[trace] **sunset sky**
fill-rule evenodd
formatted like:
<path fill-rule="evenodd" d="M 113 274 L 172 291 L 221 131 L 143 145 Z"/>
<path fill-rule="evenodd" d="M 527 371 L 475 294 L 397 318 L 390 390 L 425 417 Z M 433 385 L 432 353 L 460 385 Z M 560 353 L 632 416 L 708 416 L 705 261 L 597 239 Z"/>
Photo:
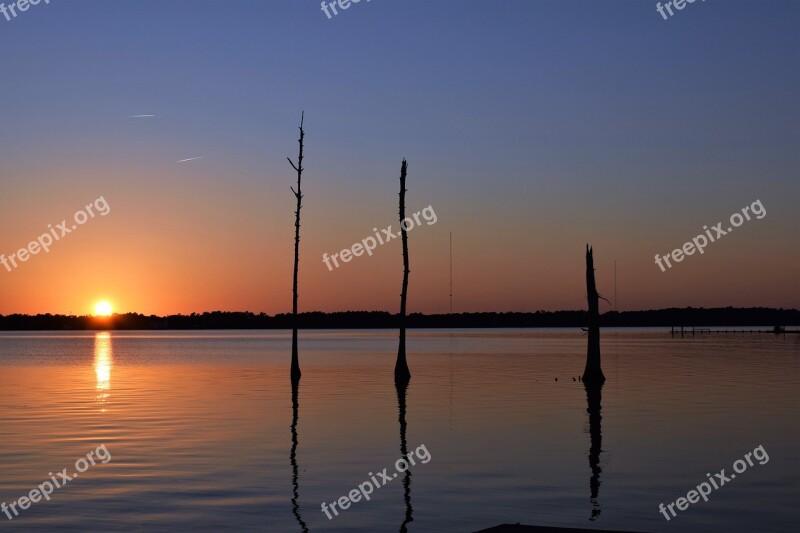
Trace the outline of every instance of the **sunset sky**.
<path fill-rule="evenodd" d="M 102 195 L 110 209 L 10 271 L 0 265 L 0 313 L 93 313 L 97 301 L 108 300 L 115 311 L 164 314 L 227 310 L 277 313 L 291 311 L 295 175 L 285 157 L 296 158 L 300 112 L 305 111 L 306 146 L 301 237 L 300 310 L 398 310 L 402 276 L 399 238 L 330 272 L 321 260 L 396 222 L 401 158 L 409 161 L 407 205 L 409 214 L 432 205 L 438 222 L 410 230 L 409 312 L 446 312 L 449 307 L 448 235 L 452 231 L 455 311 L 557 310 L 585 308 L 584 245 L 593 244 L 600 293 L 613 300 L 614 260 L 617 264 L 619 310 L 687 306 L 799 306 L 800 150 L 800 2 L 697 1 L 664 21 L 651 1 L 485 1 L 377 0 L 355 4 L 329 21 L 317 0 L 248 1 L 166 0 L 54 0 L 34 6 L 8 22 L 0 15 L 0 46 L 4 50 L 0 86 L 0 253 L 8 257 L 79 210 Z M 709 228 L 759 199 L 767 212 L 663 273 L 654 261 Z"/>

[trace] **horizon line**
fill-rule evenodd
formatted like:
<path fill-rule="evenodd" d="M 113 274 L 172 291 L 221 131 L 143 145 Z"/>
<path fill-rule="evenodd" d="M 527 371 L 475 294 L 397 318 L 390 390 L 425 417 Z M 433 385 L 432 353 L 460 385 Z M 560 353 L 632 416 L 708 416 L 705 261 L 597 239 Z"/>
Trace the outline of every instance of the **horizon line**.
<path fill-rule="evenodd" d="M 175 313 L 162 315 L 141 313 L 136 311 L 116 312 L 109 316 L 103 316 L 90 314 L 40 313 L 33 314 L 16 312 L 8 314 L 0 314 L 1 318 L 15 316 L 34 317 L 43 316 L 110 319 L 114 317 L 131 315 L 160 318 L 200 316 L 210 314 L 237 314 L 258 316 L 275 317 L 286 315 L 293 315 L 291 311 L 269 314 L 265 312 L 247 311 L 243 310 L 235 311 L 214 310 L 208 311 L 186 313 Z M 728 306 L 704 307 L 687 306 L 683 307 L 673 307 L 642 309 L 620 311 L 611 309 L 600 313 L 601 315 L 616 314 L 670 311 L 676 310 L 731 311 L 760 310 L 791 312 L 800 312 L 800 308 L 767 307 L 763 306 L 740 307 Z M 418 312 L 412 312 L 408 315 L 427 316 L 448 316 L 484 314 L 506 314 L 529 315 L 540 313 L 564 313 L 589 312 L 584 308 L 579 309 L 571 309 L 524 311 L 473 311 L 428 313 Z M 361 310 L 322 311 L 316 310 L 299 312 L 298 315 L 313 314 L 329 315 L 351 313 L 359 313 L 363 314 L 376 313 L 386 314 L 393 316 L 400 313 L 384 310 Z"/>

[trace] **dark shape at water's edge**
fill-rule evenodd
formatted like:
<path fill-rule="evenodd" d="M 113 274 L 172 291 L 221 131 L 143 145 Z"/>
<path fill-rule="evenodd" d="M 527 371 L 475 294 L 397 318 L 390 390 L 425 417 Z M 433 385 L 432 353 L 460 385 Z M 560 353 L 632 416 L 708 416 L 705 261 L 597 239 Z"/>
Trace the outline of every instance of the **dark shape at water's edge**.
<path fill-rule="evenodd" d="M 297 453 L 298 441 L 297 426 L 299 418 L 299 378 L 292 380 L 292 410 L 293 414 L 291 427 L 292 443 L 290 454 L 290 460 L 292 468 L 292 498 L 291 500 L 293 513 L 303 533 L 309 533 L 307 526 L 301 517 L 298 501 L 299 495 Z"/>
<path fill-rule="evenodd" d="M 516 524 L 504 524 L 492 528 L 481 530 L 475 533 L 637 533 L 635 532 L 624 532 L 616 530 L 580 529 L 570 528 L 531 526 Z"/>
<path fill-rule="evenodd" d="M 599 321 L 599 295 L 596 288 L 593 255 L 593 249 L 586 245 L 586 277 L 589 318 L 587 359 L 582 379 L 587 395 L 587 412 L 589 416 L 590 447 L 589 452 L 589 463 L 592 474 L 590 480 L 590 500 L 592 504 L 591 521 L 595 520 L 600 516 L 601 510 L 598 500 L 600 484 L 600 475 L 602 471 L 600 464 L 600 455 L 602 450 L 601 413 L 602 386 L 606 379 L 601 369 L 601 359 Z"/>
<path fill-rule="evenodd" d="M 411 378 L 410 371 L 408 367 L 406 353 L 406 330 L 404 326 L 401 326 L 401 330 L 399 336 L 398 353 L 394 373 L 395 382 L 397 386 L 407 386 Z"/>
<path fill-rule="evenodd" d="M 605 377 L 601 368 L 600 335 L 599 328 L 599 301 L 600 297 L 596 288 L 593 258 L 593 250 L 587 243 L 586 250 L 586 274 L 587 294 L 589 318 L 588 337 L 588 344 L 586 364 L 582 379 L 585 382 L 601 384 L 605 382 Z"/>
<path fill-rule="evenodd" d="M 136 313 L 115 314 L 111 317 L 71 316 L 46 314 L 33 316 L 20 314 L 0 315 L 0 331 L 49 330 L 230 330 L 246 329 L 291 330 L 296 326 L 300 329 L 397 329 L 400 315 L 382 311 L 308 312 L 298 313 L 296 321 L 291 313 L 268 315 L 264 313 L 214 311 L 187 315 L 149 316 Z M 750 327 L 769 328 L 760 332 L 773 334 L 775 324 L 800 325 L 800 309 L 748 308 L 730 308 L 675 308 L 641 311 L 607 311 L 600 316 L 600 327 L 679 327 L 683 325 L 689 328 Z M 413 313 L 405 318 L 406 328 L 518 328 L 583 327 L 587 325 L 588 312 L 584 310 L 527 312 L 482 312 L 428 315 Z M 800 334 L 800 330 L 795 327 L 781 332 L 787 334 Z"/>
<path fill-rule="evenodd" d="M 298 346 L 298 331 L 296 327 L 293 329 L 292 344 L 292 350 L 291 365 L 290 376 L 294 386 L 294 381 L 299 381 L 301 377 L 301 373 L 299 365 Z"/>
<path fill-rule="evenodd" d="M 593 384 L 584 382 L 584 386 L 587 394 L 587 412 L 589 416 L 589 432 L 590 436 L 589 463 L 592 474 L 589 482 L 590 488 L 590 501 L 592 504 L 592 510 L 590 520 L 593 521 L 599 517 L 601 510 L 598 500 L 599 494 L 599 489 L 601 484 L 600 477 L 602 470 L 600 464 L 600 455 L 602 451 L 601 414 L 602 388 L 602 384 Z"/>
<path fill-rule="evenodd" d="M 408 381 L 396 381 L 396 387 L 398 399 L 398 409 L 399 413 L 398 417 L 400 429 L 400 448 L 402 457 L 408 457 L 408 452 L 406 434 L 407 429 L 406 414 L 406 397 L 408 386 Z M 408 533 L 407 525 L 413 521 L 413 508 L 411 502 L 411 473 L 409 467 L 404 474 L 403 482 L 404 490 L 405 512 L 404 519 L 399 529 L 400 533 Z"/>

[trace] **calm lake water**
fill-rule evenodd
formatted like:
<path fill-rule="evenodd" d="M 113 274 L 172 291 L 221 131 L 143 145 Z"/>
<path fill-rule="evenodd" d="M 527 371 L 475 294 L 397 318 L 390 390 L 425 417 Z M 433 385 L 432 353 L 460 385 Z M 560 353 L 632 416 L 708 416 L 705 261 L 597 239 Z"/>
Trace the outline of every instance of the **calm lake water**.
<path fill-rule="evenodd" d="M 97 464 L 12 520 L 0 513 L 0 531 L 144 531 L 395 532 L 406 522 L 410 532 L 470 532 L 504 523 L 661 532 L 796 532 L 796 506 L 800 498 L 800 335 L 740 334 L 671 337 L 667 331 L 603 330 L 603 367 L 608 380 L 600 393 L 572 380 L 583 371 L 587 338 L 577 330 L 410 331 L 408 356 L 413 378 L 405 394 L 405 443 L 410 452 L 424 444 L 431 458 L 378 489 L 330 521 L 321 510 L 321 502 L 333 502 L 385 468 L 392 474 L 401 449 L 401 419 L 392 375 L 397 344 L 396 331 L 301 331 L 300 358 L 303 371 L 295 406 L 289 377 L 290 335 L 286 332 L 154 332 L 0 333 L 0 502 L 13 503 L 64 468 L 75 473 L 75 461 L 104 444 L 112 460 Z M 723 468 L 732 474 L 734 462 L 761 444 L 770 460 L 751 467 L 667 523 L 657 505 L 671 503 Z"/>

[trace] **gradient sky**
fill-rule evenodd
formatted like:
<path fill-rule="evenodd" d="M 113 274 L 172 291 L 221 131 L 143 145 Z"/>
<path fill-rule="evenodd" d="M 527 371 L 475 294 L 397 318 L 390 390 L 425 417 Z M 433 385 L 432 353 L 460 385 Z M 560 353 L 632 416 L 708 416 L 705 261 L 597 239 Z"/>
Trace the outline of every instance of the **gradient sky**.
<path fill-rule="evenodd" d="M 800 1 L 712 1 L 692 3 L 665 22 L 649 0 L 568 1 L 378 0 L 356 4 L 328 21 L 317 0 L 55 0 L 32 7 L 9 22 L 0 16 L 0 46 L 4 51 L 0 91 L 0 254 L 10 255 L 102 194 L 112 208 L 11 272 L 0 266 L 0 313 L 90 313 L 96 300 L 109 299 L 117 312 L 168 313 L 234 309 L 273 313 L 291 310 L 294 174 L 285 157 L 296 158 L 299 112 L 306 111 L 306 147 L 300 281 L 300 310 L 398 309 L 402 275 L 401 247 L 398 239 L 329 273 L 321 253 L 335 253 L 396 221 L 400 160 L 409 159 L 407 206 L 411 212 L 433 205 L 439 221 L 409 232 L 411 263 L 409 312 L 448 311 L 448 234 L 453 231 L 456 311 L 584 308 L 584 245 L 593 244 L 600 293 L 612 298 L 614 261 L 618 272 L 618 305 L 621 310 L 684 306 L 798 306 L 800 299 L 798 144 L 800 133 Z M 664 273 L 654 264 L 654 254 L 666 254 L 758 198 L 768 210 L 765 218 L 750 222 Z"/>

